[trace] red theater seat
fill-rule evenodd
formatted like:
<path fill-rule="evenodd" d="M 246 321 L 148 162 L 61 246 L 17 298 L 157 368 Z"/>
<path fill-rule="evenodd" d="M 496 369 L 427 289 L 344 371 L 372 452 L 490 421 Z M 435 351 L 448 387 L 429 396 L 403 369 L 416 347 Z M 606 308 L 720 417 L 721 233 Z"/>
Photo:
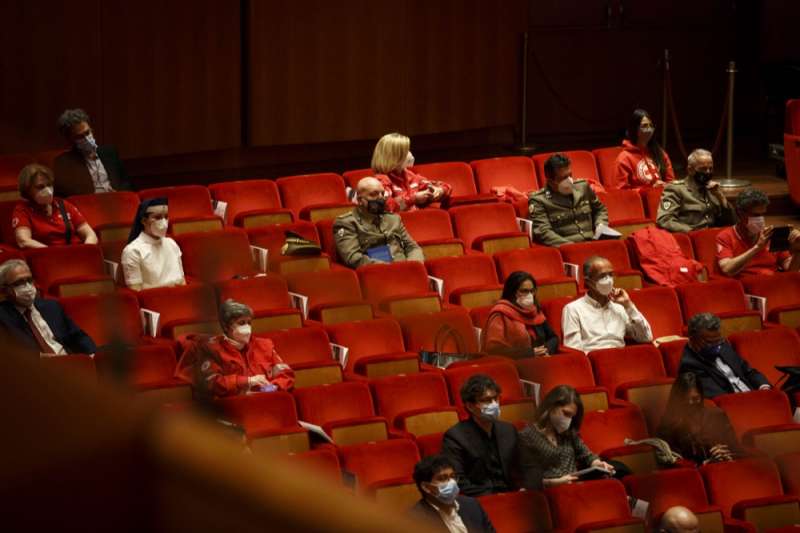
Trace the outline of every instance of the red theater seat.
<path fill-rule="evenodd" d="M 69 201 L 75 205 L 98 236 L 101 241 L 127 241 L 132 224 L 136 216 L 140 200 L 138 195 L 133 192 L 120 191 L 98 194 L 77 195 L 69 197 Z"/>
<path fill-rule="evenodd" d="M 420 496 L 412 477 L 414 467 L 420 459 L 419 451 L 414 442 L 408 439 L 391 439 L 386 441 L 372 442 L 342 448 L 341 453 L 344 470 L 351 473 L 355 476 L 357 491 L 375 498 L 380 503 L 407 511 L 419 500 Z"/>
<path fill-rule="evenodd" d="M 563 331 L 561 326 L 563 309 L 567 304 L 575 300 L 577 297 L 557 297 L 541 303 L 542 311 L 547 318 L 549 324 L 560 340 L 563 339 Z"/>
<path fill-rule="evenodd" d="M 113 279 L 106 274 L 101 249 L 96 245 L 81 244 L 66 246 L 53 246 L 26 250 L 25 255 L 36 283 L 47 294 L 62 297 L 90 294 L 104 294 L 114 292 L 115 286 Z"/>
<path fill-rule="evenodd" d="M 643 205 L 644 203 L 645 215 L 652 220 L 656 220 L 658 215 L 658 210 L 662 193 L 663 193 L 663 188 L 659 187 L 660 188 L 653 188 L 643 189 L 639 191 Z M 682 233 L 679 235 L 687 235 Z"/>
<path fill-rule="evenodd" d="M 215 200 L 226 202 L 227 206 L 225 216 L 227 224 L 247 228 L 257 227 L 280 223 L 290 223 L 294 220 L 291 210 L 282 208 L 277 186 L 273 180 L 265 179 L 256 179 L 216 183 L 208 187 L 211 194 Z"/>
<path fill-rule="evenodd" d="M 485 374 L 492 378 L 503 389 L 500 398 L 501 410 L 500 419 L 511 422 L 526 422 L 532 420 L 535 410 L 535 404 L 533 399 L 525 396 L 523 390 L 516 367 L 511 361 L 498 360 L 483 363 L 479 362 L 448 367 L 445 371 L 446 376 L 454 404 L 463 409 L 465 408 L 460 396 L 461 387 L 474 374 Z"/>
<path fill-rule="evenodd" d="M 53 357 L 48 357 L 40 359 L 43 365 L 54 366 L 58 367 L 60 371 L 73 375 L 83 376 L 96 382 L 97 377 L 95 360 L 87 354 L 72 354 Z"/>
<path fill-rule="evenodd" d="M 601 148 L 591 150 L 596 160 L 598 169 L 599 176 L 603 185 L 609 189 L 615 188 L 616 160 L 618 156 L 622 151 L 622 146 L 615 146 L 611 147 Z"/>
<path fill-rule="evenodd" d="M 567 484 L 547 489 L 545 493 L 549 502 L 554 525 L 557 531 L 610 531 L 623 532 L 644 531 L 643 520 L 632 517 L 624 487 L 620 481 L 610 479 Z"/>
<path fill-rule="evenodd" d="M 372 264 L 363 266 L 357 269 L 363 296 L 368 301 L 372 304 L 375 310 L 397 316 L 436 311 L 441 310 L 441 303 L 438 293 L 431 291 L 427 273 L 423 263 L 415 261 L 405 261 L 385 264 Z"/>
<path fill-rule="evenodd" d="M 323 253 L 327 255 L 331 260 L 337 263 L 341 263 L 336 245 L 335 238 L 333 231 L 333 225 L 336 219 L 328 219 L 315 222 L 315 225 L 319 239 L 320 244 Z"/>
<path fill-rule="evenodd" d="M 668 376 L 672 377 L 676 377 L 678 372 L 683 351 L 688 341 L 687 339 L 681 339 L 679 340 L 663 343 L 659 345 L 659 351 L 661 352 L 665 367 Z"/>
<path fill-rule="evenodd" d="M 294 399 L 289 393 L 280 391 L 268 393 L 259 393 L 229 397 L 218 400 L 218 404 L 229 420 L 244 427 L 251 449 L 258 454 L 304 452 L 309 450 L 309 441 L 307 431 L 299 425 Z"/>
<path fill-rule="evenodd" d="M 494 262 L 489 256 L 477 253 L 459 257 L 445 257 L 426 261 L 427 269 L 431 276 L 444 280 L 443 295 L 443 300 L 462 306 L 468 309 L 494 304 L 501 297 L 503 287 L 498 281 Z"/>
<path fill-rule="evenodd" d="M 185 334 L 198 333 L 216 334 L 222 332 L 217 317 L 217 300 L 213 289 L 209 286 L 196 284 L 164 288 L 154 288 L 141 291 L 137 294 L 141 308 L 152 310 L 160 314 L 156 336 L 175 339 Z"/>
<path fill-rule="evenodd" d="M 286 275 L 290 290 L 295 293 L 308 297 L 308 314 L 310 318 L 317 320 L 327 325 L 360 320 L 368 320 L 373 318 L 372 306 L 363 299 L 358 277 L 354 271 L 346 269 L 312 272 L 304 272 Z"/>
<path fill-rule="evenodd" d="M 739 355 L 766 377 L 769 382 L 775 384 L 784 374 L 774 367 L 779 366 L 800 366 L 800 336 L 796 330 L 785 327 L 775 327 L 761 330 L 735 333 L 729 336 L 728 340 Z"/>
<path fill-rule="evenodd" d="M 314 326 L 287 329 L 272 331 L 259 336 L 272 339 L 276 351 L 285 363 L 291 367 L 295 375 L 294 389 L 298 389 L 311 386 L 342 382 L 343 377 L 342 368 L 338 362 L 333 359 L 328 336 L 326 332 L 322 327 Z"/>
<path fill-rule="evenodd" d="M 2 242 L 14 249 L 18 249 L 15 233 L 15 230 L 12 226 L 12 214 L 19 200 L 0 201 L 0 237 L 2 238 Z M 0 189 L 0 199 L 2 196 L 2 192 Z"/>
<path fill-rule="evenodd" d="M 314 221 L 326 219 L 331 219 L 352 210 L 354 206 L 347 198 L 344 182 L 341 176 L 331 173 L 321 173 L 279 178 L 276 181 L 284 207 L 293 210 L 300 219 Z"/>
<path fill-rule="evenodd" d="M 572 176 L 574 180 L 584 180 L 599 187 L 603 187 L 598 173 L 597 164 L 594 156 L 591 151 L 577 150 L 570 151 L 552 152 L 537 154 L 532 157 L 541 186 L 544 186 L 546 182 L 546 176 L 544 166 L 546 161 L 554 154 L 559 153 L 566 156 L 570 159 L 571 163 Z"/>
<path fill-rule="evenodd" d="M 502 187 L 512 187 L 523 193 L 537 190 L 542 185 L 537 178 L 533 162 L 530 158 L 519 156 L 511 156 L 477 160 L 470 163 L 476 177 L 478 189 L 481 193 L 493 193 L 493 188 Z"/>
<path fill-rule="evenodd" d="M 479 250 L 491 255 L 495 253 L 513 249 L 530 247 L 530 240 L 527 234 L 520 231 L 517 223 L 515 209 L 508 203 L 489 203 L 454 207 L 449 210 L 452 217 L 455 230 L 458 237 L 463 240 L 466 248 Z"/>
<path fill-rule="evenodd" d="M 790 198 L 792 202 L 795 206 L 800 206 L 800 136 L 796 131 L 794 135 L 784 134 L 784 148 L 786 175 Z"/>
<path fill-rule="evenodd" d="M 494 254 L 500 279 L 505 280 L 513 271 L 524 271 L 529 273 L 535 278 L 537 286 L 537 299 L 541 302 L 558 297 L 572 297 L 577 295 L 577 283 L 575 279 L 565 275 L 564 265 L 561 254 L 557 248 L 534 246 L 530 248 L 511 250 Z"/>
<path fill-rule="evenodd" d="M 451 185 L 451 196 L 449 206 L 470 202 L 477 202 L 496 201 L 496 196 L 491 194 L 478 194 L 473 171 L 471 166 L 462 162 L 443 162 L 415 165 L 411 170 L 431 180 L 441 181 Z"/>
<path fill-rule="evenodd" d="M 183 234 L 176 237 L 176 241 L 181 249 L 183 266 L 186 277 L 205 282 L 216 282 L 238 278 L 255 276 L 258 272 L 252 254 L 247 234 L 244 230 L 237 228 L 227 228 L 222 230 Z"/>
<path fill-rule="evenodd" d="M 215 286 L 220 304 L 230 299 L 249 306 L 253 309 L 254 314 L 252 323 L 253 333 L 261 333 L 281 329 L 302 327 L 303 320 L 301 311 L 292 307 L 289 296 L 286 281 L 278 276 L 260 276 L 244 279 L 231 279 L 219 282 Z"/>
<path fill-rule="evenodd" d="M 687 322 L 697 313 L 708 312 L 715 314 L 722 320 L 722 333 L 726 336 L 731 333 L 740 331 L 760 330 L 762 326 L 760 312 L 749 309 L 742 285 L 737 280 L 725 279 L 719 279 L 706 282 L 698 282 L 681 285 L 676 288 L 681 304 L 684 318 Z"/>
<path fill-rule="evenodd" d="M 598 197 L 608 210 L 609 220 L 609 225 L 621 233 L 626 237 L 635 231 L 650 226 L 654 225 L 654 221 L 646 216 L 641 197 L 638 191 L 630 190 L 620 190 L 604 193 L 598 193 Z"/>
<path fill-rule="evenodd" d="M 286 456 L 287 461 L 292 464 L 296 465 L 307 470 L 310 476 L 317 477 L 328 480 L 339 486 L 343 485 L 343 480 L 340 462 L 337 454 L 332 448 L 319 448 L 310 451 L 298 453 L 291 453 Z"/>
<path fill-rule="evenodd" d="M 478 497 L 479 502 L 489 517 L 497 533 L 546 533 L 554 530 L 546 496 L 540 491 L 516 491 L 515 492 L 501 493 Z"/>
<path fill-rule="evenodd" d="M 399 213 L 407 231 L 422 249 L 426 260 L 435 259 L 439 257 L 460 256 L 464 254 L 464 242 L 454 237 L 450 216 L 447 211 L 434 208 L 429 208 Z"/>
<path fill-rule="evenodd" d="M 345 179 L 346 185 L 353 189 L 356 189 L 359 181 L 366 177 L 373 177 L 376 173 L 370 168 L 365 169 L 360 169 L 347 171 L 342 173 L 342 177 Z"/>
<path fill-rule="evenodd" d="M 307 221 L 299 221 L 291 224 L 279 224 L 247 230 L 251 245 L 268 249 L 268 269 L 279 274 L 287 274 L 297 272 L 309 272 L 330 269 L 330 257 L 325 254 L 318 256 L 282 256 L 282 248 L 286 241 L 286 232 L 292 232 L 307 240 L 320 243 L 315 225 Z"/>
<path fill-rule="evenodd" d="M 794 328 L 800 327 L 800 272 L 786 272 L 765 276 L 750 276 L 740 279 L 746 293 L 766 298 L 766 319 L 774 323 L 779 323 Z"/>
<path fill-rule="evenodd" d="M 716 240 L 717 235 L 723 228 L 710 228 L 701 230 L 692 231 L 688 233 L 692 243 L 695 259 L 703 264 L 706 268 L 709 278 L 725 278 L 718 265 L 716 255 L 717 251 Z"/>
<path fill-rule="evenodd" d="M 760 390 L 744 393 L 728 394 L 715 397 L 714 402 L 726 412 L 737 435 L 745 445 L 753 447 L 772 457 L 786 453 L 800 450 L 800 424 L 794 423 L 789 401 L 784 393 L 776 390 Z"/>
<path fill-rule="evenodd" d="M 199 185 L 176 186 L 146 189 L 139 191 L 139 196 L 142 200 L 161 197 L 167 197 L 169 205 L 169 219 L 172 233 L 176 235 L 184 233 L 222 229 L 223 223 L 221 219 L 214 214 L 210 193 L 207 188 Z"/>
<path fill-rule="evenodd" d="M 475 353 L 479 352 L 479 347 L 469 314 L 464 308 L 454 307 L 440 312 L 417 314 L 402 317 L 398 319 L 403 330 L 406 345 L 409 350 L 416 351 L 426 350 L 431 351 L 437 350 L 437 338 L 444 329 L 451 329 L 463 342 L 463 346 L 459 346 L 454 337 L 442 334 L 438 348 L 440 351 Z"/>
<path fill-rule="evenodd" d="M 800 452 L 792 452 L 775 458 L 778 467 L 781 475 L 784 492 L 788 495 L 800 496 Z"/>
<path fill-rule="evenodd" d="M 589 359 L 582 353 L 568 353 L 550 357 L 533 357 L 517 360 L 516 365 L 521 378 L 539 384 L 539 402 L 554 388 L 559 385 L 569 385 L 573 387 L 579 392 L 585 411 L 604 410 L 609 408 L 609 399 L 608 390 L 604 387 L 597 387 Z"/>
<path fill-rule="evenodd" d="M 585 261 L 593 256 L 599 256 L 608 259 L 613 265 L 615 276 L 615 287 L 627 289 L 640 289 L 643 285 L 642 275 L 640 271 L 634 270 L 631 265 L 626 245 L 621 240 L 601 240 L 567 244 L 560 246 L 559 249 L 564 261 L 578 266 L 581 288 L 583 284 L 582 268 Z"/>
<path fill-rule="evenodd" d="M 327 328 L 332 341 L 349 349 L 345 368 L 351 377 L 363 376 L 375 378 L 419 371 L 418 354 L 406 352 L 401 329 L 397 322 L 390 318 L 376 319 L 336 324 Z"/>
<path fill-rule="evenodd" d="M 192 401 L 191 386 L 175 377 L 176 355 L 172 347 L 164 343 L 134 346 L 121 349 L 112 348 L 98 351 L 95 358 L 99 375 L 110 381 L 122 382 L 131 387 L 142 397 L 155 398 L 161 403 L 176 403 Z"/>
<path fill-rule="evenodd" d="M 115 343 L 130 344 L 137 344 L 141 342 L 143 334 L 137 299 L 135 295 L 127 291 L 100 295 L 85 295 L 63 298 L 59 300 L 66 314 L 93 339 L 96 345 L 101 347 Z"/>
<path fill-rule="evenodd" d="M 672 288 L 664 287 L 654 287 L 632 291 L 628 293 L 637 308 L 647 320 L 652 330 L 654 339 L 662 339 L 683 334 L 683 320 L 679 301 L 675 292 Z"/>
<path fill-rule="evenodd" d="M 605 458 L 612 459 L 625 463 L 634 474 L 648 473 L 657 469 L 657 464 L 653 450 L 649 445 L 625 445 L 625 439 L 640 440 L 648 437 L 646 422 L 640 409 L 636 406 L 630 406 L 586 413 L 581 429 L 581 436 L 589 449 Z"/>

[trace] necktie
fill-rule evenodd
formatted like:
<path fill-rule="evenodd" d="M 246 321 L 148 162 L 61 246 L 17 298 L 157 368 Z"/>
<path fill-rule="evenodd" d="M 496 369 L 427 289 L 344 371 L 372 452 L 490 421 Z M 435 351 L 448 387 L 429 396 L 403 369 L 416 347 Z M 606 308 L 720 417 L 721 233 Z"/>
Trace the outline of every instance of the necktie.
<path fill-rule="evenodd" d="M 46 342 L 34 321 L 33 322 L 31 308 L 25 308 L 24 316 L 36 340 L 39 345 L 41 353 L 47 353 L 51 354 L 55 353 L 48 343 Z"/>

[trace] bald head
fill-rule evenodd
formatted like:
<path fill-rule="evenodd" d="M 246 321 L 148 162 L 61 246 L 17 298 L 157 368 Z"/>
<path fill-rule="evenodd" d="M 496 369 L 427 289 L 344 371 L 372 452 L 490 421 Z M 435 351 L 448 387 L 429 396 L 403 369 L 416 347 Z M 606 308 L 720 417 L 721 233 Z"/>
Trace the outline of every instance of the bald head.
<path fill-rule="evenodd" d="M 699 522 L 695 514 L 687 508 L 682 506 L 676 506 L 667 510 L 662 517 L 659 527 L 659 531 L 667 533 L 699 533 Z"/>
<path fill-rule="evenodd" d="M 357 192 L 359 196 L 367 196 L 372 193 L 377 191 L 382 193 L 383 187 L 380 181 L 373 177 L 365 177 L 360 180 L 357 185 Z"/>

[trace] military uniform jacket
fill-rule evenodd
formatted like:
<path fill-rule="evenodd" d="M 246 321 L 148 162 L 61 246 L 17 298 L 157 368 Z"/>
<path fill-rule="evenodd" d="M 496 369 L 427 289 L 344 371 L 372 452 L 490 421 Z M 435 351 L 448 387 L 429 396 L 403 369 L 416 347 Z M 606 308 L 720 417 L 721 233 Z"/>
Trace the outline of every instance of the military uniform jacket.
<path fill-rule="evenodd" d="M 681 180 L 677 180 L 667 185 L 664 189 L 659 205 L 657 217 L 657 226 L 671 232 L 686 232 L 716 226 L 734 225 L 735 221 L 734 211 L 730 202 L 727 208 L 723 208 L 718 198 L 713 194 L 699 187 L 693 179 L 688 178 Z"/>
<path fill-rule="evenodd" d="M 338 216 L 333 225 L 333 230 L 338 256 L 344 263 L 353 268 L 368 264 L 381 262 L 368 256 L 367 250 L 374 247 L 387 245 L 393 261 L 403 261 L 407 260 L 424 261 L 422 250 L 407 232 L 399 215 L 388 213 L 378 216 L 373 215 L 363 212 L 360 208 L 356 208 L 351 212 Z"/>
<path fill-rule="evenodd" d="M 573 192 L 571 197 L 552 192 L 548 186 L 529 195 L 529 217 L 533 224 L 534 237 L 546 246 L 559 246 L 567 243 L 588 241 L 593 239 L 595 229 L 598 224 L 608 225 L 608 215 L 606 207 L 601 202 L 585 180 L 576 180 L 573 185 Z"/>

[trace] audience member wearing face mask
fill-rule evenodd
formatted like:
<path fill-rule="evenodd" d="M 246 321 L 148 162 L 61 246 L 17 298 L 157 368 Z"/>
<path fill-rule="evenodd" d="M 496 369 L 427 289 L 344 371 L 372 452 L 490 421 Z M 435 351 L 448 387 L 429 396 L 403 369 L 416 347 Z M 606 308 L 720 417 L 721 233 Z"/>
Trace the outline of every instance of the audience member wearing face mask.
<path fill-rule="evenodd" d="M 338 255 L 344 263 L 352 268 L 370 264 L 409 260 L 414 261 L 424 261 L 424 256 L 421 249 L 408 233 L 399 215 L 387 212 L 387 203 L 386 194 L 380 181 L 373 177 L 366 177 L 359 181 L 357 188 L 357 206 L 350 212 L 337 217 L 333 225 L 333 232 Z"/>
<path fill-rule="evenodd" d="M 505 282 L 501 299 L 493 306 L 488 316 L 482 337 L 484 352 L 495 355 L 501 355 L 514 358 L 551 355 L 558 352 L 559 339 L 547 322 L 539 307 L 536 297 L 536 281 L 528 272 L 517 271 L 510 274 Z"/>
<path fill-rule="evenodd" d="M 615 175 L 615 185 L 617 189 L 630 189 L 637 190 L 661 187 L 675 179 L 674 173 L 669 156 L 656 140 L 655 125 L 648 112 L 642 109 L 636 109 L 631 116 L 622 146 L 623 150 L 617 157 Z"/>
<path fill-rule="evenodd" d="M 765 193 L 756 189 L 747 189 L 738 195 L 736 201 L 736 209 L 738 217 L 738 223 L 721 231 L 716 237 L 717 251 L 716 258 L 720 269 L 725 276 L 736 277 L 751 275 L 768 275 L 780 271 L 800 271 L 800 230 L 792 229 L 789 236 L 790 250 L 774 253 L 769 251 L 770 240 L 774 227 L 765 223 L 764 215 L 766 215 L 769 203 L 769 199 Z"/>
<path fill-rule="evenodd" d="M 43 357 L 50 357 L 69 354 L 80 354 L 93 355 L 97 349 L 92 339 L 71 320 L 57 300 L 38 297 L 32 274 L 27 264 L 20 259 L 12 259 L 0 264 L 0 291 L 6 299 L 0 303 L 0 326 L 22 347 L 38 353 Z"/>
<path fill-rule="evenodd" d="M 428 179 L 410 170 L 416 161 L 410 150 L 410 138 L 399 133 L 390 133 L 383 136 L 377 143 L 373 152 L 371 166 L 376 178 L 380 181 L 386 193 L 386 210 L 393 213 L 413 210 L 426 207 L 435 202 L 444 202 L 449 199 L 451 192 L 451 186 L 444 182 Z"/>
<path fill-rule="evenodd" d="M 176 377 L 194 386 L 196 394 L 205 397 L 221 397 L 261 392 L 286 391 L 292 389 L 294 382 L 294 372 L 278 355 L 271 340 L 253 336 L 252 327 L 253 310 L 248 306 L 228 299 L 220 306 L 219 315 L 223 333 L 208 340 L 199 337 L 191 340 L 176 368 Z"/>
<path fill-rule="evenodd" d="M 13 211 L 11 225 L 14 230 L 17 244 L 20 248 L 40 248 L 49 246 L 81 243 L 94 244 L 98 242 L 96 234 L 76 207 L 70 202 L 54 196 L 54 177 L 50 168 L 37 164 L 30 164 L 23 168 L 19 175 L 19 190 L 22 200 L 18 202 Z"/>
<path fill-rule="evenodd" d="M 711 152 L 703 149 L 696 149 L 688 157 L 687 177 L 683 180 L 676 180 L 666 185 L 660 199 L 657 217 L 658 226 L 670 232 L 686 232 L 718 226 L 732 225 L 735 221 L 735 215 L 733 207 L 727 200 L 718 182 L 713 180 L 713 161 Z"/>
<path fill-rule="evenodd" d="M 127 245 L 122 252 L 121 261 L 125 282 L 128 287 L 135 290 L 182 285 L 186 283 L 181 260 L 181 251 L 177 243 L 167 235 L 168 221 L 168 203 L 165 197 L 141 201 L 131 230 Z"/>
<path fill-rule="evenodd" d="M 485 533 L 493 533 L 495 530 L 488 516 L 478 500 L 468 496 L 461 495 L 454 466 L 446 455 L 431 455 L 422 459 L 414 468 L 413 478 L 422 497 L 411 510 L 411 514 L 427 522 L 434 528 L 441 530 L 443 525 L 446 531 Z"/>
<path fill-rule="evenodd" d="M 638 342 L 651 342 L 653 338 L 650 326 L 646 319 L 638 310 L 625 290 L 614 286 L 614 267 L 607 259 L 597 256 L 592 256 L 583 264 L 584 282 L 587 292 L 584 296 L 565 305 L 562 314 L 563 345 L 588 353 L 598 349 L 625 347 L 625 337 L 630 337 Z"/>
<path fill-rule="evenodd" d="M 461 386 L 460 395 L 464 406 L 470 417 L 448 429 L 443 438 L 442 453 L 452 461 L 457 475 L 457 481 L 462 493 L 473 497 L 516 490 L 520 486 L 536 489 L 541 487 L 541 476 L 534 472 L 527 472 L 525 477 L 521 477 L 518 452 L 517 431 L 512 424 L 499 419 L 501 409 L 500 404 L 501 387 L 491 378 L 483 374 L 474 374 Z"/>
<path fill-rule="evenodd" d="M 580 479 L 573 474 L 580 470 L 591 467 L 596 467 L 605 471 L 610 475 L 617 474 L 617 466 L 620 473 L 626 472 L 624 466 L 603 461 L 589 449 L 579 436 L 584 410 L 580 395 L 569 385 L 561 385 L 551 390 L 540 403 L 532 420 L 519 433 L 520 445 L 523 468 L 542 468 L 543 486 L 548 487 L 571 483 Z"/>
<path fill-rule="evenodd" d="M 710 313 L 699 313 L 690 318 L 688 325 L 689 340 L 683 351 L 678 373 L 690 372 L 694 373 L 706 397 L 711 398 L 724 394 L 772 388 L 764 375 L 756 369 L 751 367 L 734 349 L 722 335 L 720 318 Z"/>
<path fill-rule="evenodd" d="M 674 451 L 680 454 L 684 459 L 692 461 L 699 465 L 711 462 L 729 461 L 741 456 L 743 452 L 728 418 L 724 411 L 718 407 L 705 405 L 702 383 L 693 372 L 686 372 L 678 375 L 671 389 L 668 403 L 661 421 L 656 432 L 656 436 L 666 441 Z"/>

